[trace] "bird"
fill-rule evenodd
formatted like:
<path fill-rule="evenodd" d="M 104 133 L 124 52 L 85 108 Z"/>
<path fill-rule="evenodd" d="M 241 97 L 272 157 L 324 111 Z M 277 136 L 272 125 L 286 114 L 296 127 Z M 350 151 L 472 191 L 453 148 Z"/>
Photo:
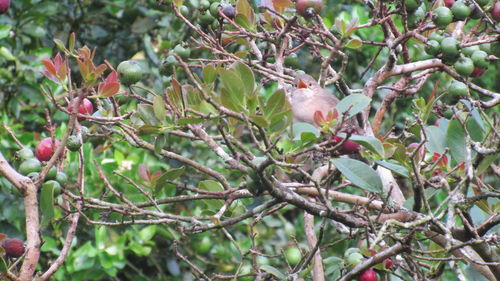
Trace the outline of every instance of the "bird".
<path fill-rule="evenodd" d="M 320 111 L 325 118 L 329 112 L 333 112 L 335 110 L 335 106 L 339 103 L 339 99 L 325 89 L 321 87 L 315 79 L 309 75 L 305 74 L 298 74 L 294 80 L 291 93 L 290 98 L 294 120 L 294 122 L 305 122 L 317 126 L 316 122 L 314 120 L 315 111 Z"/>

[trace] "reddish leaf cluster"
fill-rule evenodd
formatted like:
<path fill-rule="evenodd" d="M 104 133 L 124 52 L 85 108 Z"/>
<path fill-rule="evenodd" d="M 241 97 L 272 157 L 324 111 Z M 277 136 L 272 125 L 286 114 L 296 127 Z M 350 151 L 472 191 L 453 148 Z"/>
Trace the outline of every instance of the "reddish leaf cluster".
<path fill-rule="evenodd" d="M 57 54 L 53 60 L 52 59 L 48 59 L 42 60 L 46 68 L 46 70 L 42 71 L 42 75 L 43 74 L 49 79 L 57 83 L 63 82 L 66 79 L 68 71 L 67 65 L 67 61 L 62 59 L 62 57 L 59 52 Z"/>

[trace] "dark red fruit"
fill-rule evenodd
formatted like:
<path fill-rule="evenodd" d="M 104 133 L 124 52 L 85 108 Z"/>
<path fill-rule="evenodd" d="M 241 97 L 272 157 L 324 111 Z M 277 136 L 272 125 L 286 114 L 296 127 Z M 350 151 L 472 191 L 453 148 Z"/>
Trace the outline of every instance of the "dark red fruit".
<path fill-rule="evenodd" d="M 393 263 L 392 259 L 388 258 L 386 259 L 385 259 L 384 263 L 384 267 L 387 269 L 392 270 L 393 268 Z"/>
<path fill-rule="evenodd" d="M 3 241 L 1 245 L 4 249 L 7 256 L 12 257 L 16 257 L 16 258 L 21 256 L 24 254 L 25 250 L 24 244 L 22 240 L 18 238 L 8 238 Z"/>
<path fill-rule="evenodd" d="M 10 2 L 10 0 L 0 0 L 0 14 L 8 13 L 7 12 L 9 8 Z"/>
<path fill-rule="evenodd" d="M 500 1 L 497 1 L 493 7 L 492 6 L 491 14 L 493 19 L 495 19 L 495 21 L 500 22 Z"/>
<path fill-rule="evenodd" d="M 84 98 L 78 108 L 78 113 L 86 115 L 92 115 L 93 113 L 93 106 L 91 102 L 91 101 L 86 98 Z M 76 104 L 78 100 L 79 99 L 75 98 L 69 103 L 68 107 L 68 111 L 71 113 L 73 108 L 73 104 Z M 78 117 L 78 120 L 81 121 L 85 119 L 84 117 Z"/>
<path fill-rule="evenodd" d="M 445 0 L 444 3 L 446 7 L 451 8 L 455 2 L 455 0 Z"/>
<path fill-rule="evenodd" d="M 35 150 L 35 154 L 36 158 L 40 161 L 48 161 L 53 156 L 55 149 L 59 146 L 60 142 L 57 140 L 55 141 L 55 145 L 53 149 L 53 143 L 51 138 L 50 137 L 42 140 L 37 146 Z"/>
<path fill-rule="evenodd" d="M 236 10 L 234 6 L 229 4 L 227 4 L 222 7 L 222 13 L 227 17 L 231 19 L 235 19 L 234 18 L 236 14 Z"/>
<path fill-rule="evenodd" d="M 323 7 L 323 1 L 321 0 L 297 0 L 296 3 L 296 9 L 297 13 L 305 18 L 310 18 L 319 13 Z"/>
<path fill-rule="evenodd" d="M 480 77 L 486 70 L 487 69 L 483 69 L 476 67 L 475 67 L 473 71 L 470 75 L 470 77 L 475 78 Z"/>
<path fill-rule="evenodd" d="M 350 140 L 346 140 L 343 144 L 338 150 L 341 154 L 350 154 L 354 153 L 358 151 L 360 146 L 359 144 Z M 338 136 L 334 136 L 333 139 L 333 145 L 335 145 L 339 143 L 344 139 Z"/>
<path fill-rule="evenodd" d="M 378 279 L 376 273 L 373 269 L 368 269 L 366 270 L 358 276 L 357 281 L 377 281 Z"/>

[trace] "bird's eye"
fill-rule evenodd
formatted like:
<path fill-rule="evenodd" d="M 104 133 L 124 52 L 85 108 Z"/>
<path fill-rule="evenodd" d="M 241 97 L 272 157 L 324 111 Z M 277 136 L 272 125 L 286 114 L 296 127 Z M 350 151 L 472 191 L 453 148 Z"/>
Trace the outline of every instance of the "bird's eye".
<path fill-rule="evenodd" d="M 312 86 L 312 83 L 309 83 L 309 86 Z"/>

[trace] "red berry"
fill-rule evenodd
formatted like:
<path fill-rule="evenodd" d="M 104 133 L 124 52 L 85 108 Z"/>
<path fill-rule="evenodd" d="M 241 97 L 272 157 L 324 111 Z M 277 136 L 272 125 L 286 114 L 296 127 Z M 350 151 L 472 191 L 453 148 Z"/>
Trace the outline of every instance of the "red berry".
<path fill-rule="evenodd" d="M 368 269 L 366 270 L 358 276 L 357 281 L 377 281 L 378 279 L 376 273 L 373 269 Z"/>
<path fill-rule="evenodd" d="M 494 6 L 493 6 L 491 10 L 491 14 L 494 20 L 498 22 L 500 22 L 500 1 L 497 1 Z"/>
<path fill-rule="evenodd" d="M 342 154 L 350 154 L 354 153 L 359 150 L 360 145 L 357 143 L 350 140 L 346 140 L 343 144 L 341 148 L 338 149 L 338 151 Z M 344 139 L 338 136 L 334 136 L 333 139 L 333 145 L 335 145 L 339 143 Z"/>
<path fill-rule="evenodd" d="M 93 106 L 91 102 L 91 101 L 86 98 L 84 98 L 81 103 L 78 109 L 78 113 L 85 115 L 89 115 L 93 114 Z M 72 100 L 68 106 L 68 110 L 71 114 L 73 108 L 72 104 L 73 105 L 79 100 L 76 98 Z M 78 120 L 81 121 L 85 119 L 84 117 L 78 117 Z"/>
<path fill-rule="evenodd" d="M 393 262 L 391 258 L 387 258 L 387 260 L 386 258 L 384 262 L 384 266 L 387 270 L 388 269 L 392 270 L 393 268 Z"/>
<path fill-rule="evenodd" d="M 22 256 L 25 250 L 23 241 L 18 238 L 8 238 L 3 241 L 1 245 L 4 249 L 7 256 L 12 257 L 18 257 Z"/>
<path fill-rule="evenodd" d="M 7 12 L 9 8 L 10 2 L 10 0 L 0 0 L 0 14 L 8 13 Z"/>
<path fill-rule="evenodd" d="M 486 70 L 487 69 L 483 69 L 476 67 L 475 67 L 473 71 L 470 75 L 470 77 L 475 78 L 480 77 Z"/>
<path fill-rule="evenodd" d="M 446 7 L 451 8 L 455 2 L 455 0 L 444 0 L 444 3 Z"/>
<path fill-rule="evenodd" d="M 55 150 L 59 145 L 60 143 L 57 139 L 55 142 L 55 146 L 53 149 L 52 144 L 53 143 L 51 138 L 45 138 L 38 144 L 35 150 L 35 154 L 36 158 L 40 161 L 48 161 L 53 155 Z"/>

